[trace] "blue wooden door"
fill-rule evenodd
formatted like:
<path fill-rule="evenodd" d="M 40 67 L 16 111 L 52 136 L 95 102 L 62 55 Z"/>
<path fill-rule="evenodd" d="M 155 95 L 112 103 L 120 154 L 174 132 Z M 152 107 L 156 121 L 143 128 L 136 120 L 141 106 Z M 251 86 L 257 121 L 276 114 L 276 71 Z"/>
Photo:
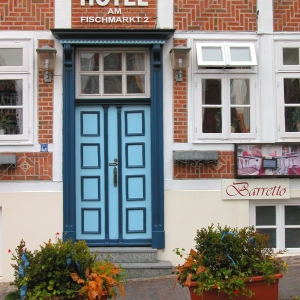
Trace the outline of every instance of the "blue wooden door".
<path fill-rule="evenodd" d="M 76 238 L 85 240 L 91 245 L 151 245 L 151 156 L 150 133 L 150 107 L 145 105 L 129 105 L 123 106 L 111 105 L 81 106 L 76 108 Z"/>

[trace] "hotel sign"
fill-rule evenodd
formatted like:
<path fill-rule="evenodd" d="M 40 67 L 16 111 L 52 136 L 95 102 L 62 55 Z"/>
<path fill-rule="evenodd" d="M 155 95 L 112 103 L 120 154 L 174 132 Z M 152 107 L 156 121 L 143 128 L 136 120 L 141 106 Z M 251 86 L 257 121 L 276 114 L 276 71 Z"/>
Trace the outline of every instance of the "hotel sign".
<path fill-rule="evenodd" d="M 223 200 L 241 200 L 264 199 L 290 199 L 290 194 L 289 179 L 278 179 L 274 180 L 268 179 L 250 179 L 246 180 L 230 179 L 222 180 L 222 196 Z"/>
<path fill-rule="evenodd" d="M 82 23 L 96 23 L 109 24 L 113 23 L 117 24 L 128 23 L 132 24 L 137 23 L 137 24 L 144 23 L 148 23 L 150 18 L 146 16 L 140 17 L 142 16 L 122 16 L 122 9 L 118 6 L 120 6 L 120 0 L 89 0 L 88 2 L 85 0 L 80 0 L 80 5 L 85 6 L 87 5 L 91 7 L 97 5 L 101 8 L 105 8 L 107 5 L 112 4 L 116 7 L 114 8 L 109 8 L 106 12 L 106 16 L 81 16 L 80 21 Z M 142 0 L 122 0 L 124 8 L 133 7 L 148 7 L 148 1 Z"/>
<path fill-rule="evenodd" d="M 113 2 L 115 6 L 119 6 L 120 4 L 120 0 L 113 0 L 115 1 L 107 0 L 89 0 L 88 3 L 89 6 L 93 6 L 95 3 L 100 6 L 106 6 L 111 3 Z M 124 6 L 148 6 L 148 1 L 142 0 L 123 0 L 124 4 Z M 87 0 L 81 0 L 81 6 L 85 6 L 87 4 L 86 1 Z"/>

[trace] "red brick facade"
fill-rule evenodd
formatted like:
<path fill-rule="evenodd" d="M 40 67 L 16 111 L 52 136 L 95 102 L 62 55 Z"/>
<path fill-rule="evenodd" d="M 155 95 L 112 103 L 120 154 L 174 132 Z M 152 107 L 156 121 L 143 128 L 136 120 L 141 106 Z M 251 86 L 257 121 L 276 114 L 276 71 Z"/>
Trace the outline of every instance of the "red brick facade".
<path fill-rule="evenodd" d="M 52 180 L 52 157 L 53 157 L 52 153 L 42 152 L 44 153 L 35 152 L 31 153 L 0 153 L 3 155 L 17 155 L 17 167 L 5 165 L 0 165 L 0 180 Z"/>
<path fill-rule="evenodd" d="M 218 31 L 253 32 L 257 31 L 257 0 L 174 0 L 174 28 L 179 31 Z M 103 29 L 126 28 L 144 29 L 157 27 L 157 0 L 148 0 L 148 6 L 137 6 L 126 7 L 121 0 L 119 6 L 115 6 L 112 0 L 107 6 L 101 7 L 95 2 L 93 6 L 89 6 L 89 0 L 84 7 L 80 5 L 80 0 L 72 0 L 72 11 L 71 28 L 99 28 Z M 19 30 L 28 31 L 33 30 L 48 31 L 54 27 L 54 8 L 55 0 L 2 0 L 0 4 L 0 30 Z M 52 153 L 16 153 L 18 160 L 17 169 L 10 168 L 6 170 L 5 166 L 0 166 L 0 180 L 52 180 Z M 38 120 L 38 143 L 44 143 L 49 144 L 53 143 L 53 83 L 43 83 L 43 73 L 39 71 L 38 78 L 37 94 Z M 174 178 L 223 178 L 234 177 L 233 166 L 233 152 L 219 152 L 219 164 L 207 164 L 197 167 L 180 163 L 174 165 Z M 174 108 L 173 112 L 174 122 L 174 143 L 188 143 L 188 105 L 187 84 L 188 80 L 186 71 L 183 71 L 183 82 L 174 82 Z M 274 16 L 274 32 L 295 32 L 300 31 L 300 0 L 273 0 Z M 45 45 L 54 46 L 54 40 L 38 40 L 38 47 Z M 92 17 L 100 22 L 93 22 L 81 21 L 81 17 Z M 174 39 L 174 46 L 181 44 L 186 45 L 186 40 Z M 103 21 L 109 18 L 115 18 L 115 22 Z"/>
<path fill-rule="evenodd" d="M 187 142 L 188 119 L 187 98 L 187 73 L 184 69 L 183 74 L 183 82 L 177 82 L 174 80 L 173 92 L 174 94 L 174 109 L 173 113 L 174 123 L 174 142 L 183 143 Z M 177 45 L 182 45 L 186 46 L 186 39 L 174 39 L 174 47 L 179 46 Z"/>
<path fill-rule="evenodd" d="M 232 151 L 219 151 L 219 158 L 217 162 L 208 163 L 201 161 L 199 165 L 192 161 L 188 164 L 183 163 L 179 162 L 174 165 L 174 179 L 189 179 L 212 178 L 234 178 L 234 156 Z"/>
<path fill-rule="evenodd" d="M 157 0 L 148 0 L 148 6 L 133 6 L 127 7 L 123 5 L 123 1 L 120 1 L 120 6 L 115 6 L 113 1 L 110 1 L 111 3 L 103 7 L 102 7 L 95 3 L 93 6 L 89 6 L 89 2 L 87 0 L 85 6 L 80 6 L 80 0 L 72 0 L 72 28 L 97 28 L 101 29 L 124 28 L 133 28 L 137 29 L 150 28 L 155 28 L 157 19 L 156 18 L 156 4 Z M 97 22 L 81 22 L 81 17 L 90 17 L 97 18 Z M 110 18 L 115 18 L 115 22 L 109 22 Z"/>
<path fill-rule="evenodd" d="M 189 30 L 212 31 L 257 31 L 257 13 L 256 0 L 174 0 L 174 26 L 176 30 Z"/>
<path fill-rule="evenodd" d="M 44 83 L 44 76 L 42 71 L 39 71 L 38 82 L 38 125 L 39 143 L 47 143 L 45 144 L 53 143 L 53 79 L 51 83 Z M 39 48 L 45 45 L 49 46 L 54 47 L 54 40 L 39 40 L 38 43 Z"/>
<path fill-rule="evenodd" d="M 54 27 L 54 0 L 0 0 L 0 30 L 48 30 Z"/>
<path fill-rule="evenodd" d="M 300 31 L 300 4 L 299 0 L 277 0 L 279 1 L 274 1 L 274 8 L 273 6 L 274 12 L 274 32 L 283 31 L 293 32 Z"/>

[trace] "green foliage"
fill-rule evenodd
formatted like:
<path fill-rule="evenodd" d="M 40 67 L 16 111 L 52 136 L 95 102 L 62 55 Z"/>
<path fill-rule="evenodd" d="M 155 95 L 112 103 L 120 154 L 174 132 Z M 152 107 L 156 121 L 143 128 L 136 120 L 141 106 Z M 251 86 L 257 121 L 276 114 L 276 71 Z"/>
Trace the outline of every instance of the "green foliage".
<path fill-rule="evenodd" d="M 71 298 L 78 294 L 81 286 L 72 280 L 70 273 L 76 272 L 85 279 L 85 270 L 93 264 L 95 260 L 95 256 L 91 255 L 88 247 L 84 241 L 78 241 L 72 244 L 72 240 L 63 241 L 57 237 L 55 242 L 49 241 L 40 246 L 40 249 L 33 252 L 27 250 L 25 243 L 22 239 L 12 258 L 15 262 L 12 266 L 14 270 L 15 279 L 13 284 L 20 290 L 21 286 L 26 286 L 27 290 L 26 299 L 47 299 L 57 295 L 65 298 Z M 22 259 L 22 253 L 26 253 L 29 264 L 26 268 Z M 25 276 L 21 277 L 19 273 L 19 265 L 25 267 Z"/>
<path fill-rule="evenodd" d="M 12 291 L 5 295 L 4 300 L 20 300 L 20 294 L 18 290 L 14 290 L 16 291 Z"/>
<path fill-rule="evenodd" d="M 276 280 L 273 275 L 282 272 L 287 271 L 286 263 L 276 256 L 277 255 L 269 245 L 269 236 L 256 232 L 253 227 L 246 227 L 241 229 L 226 227 L 222 228 L 219 224 L 216 228 L 212 225 L 207 228 L 198 229 L 195 239 L 196 245 L 194 250 L 192 249 L 186 258 L 183 265 L 178 266 L 177 281 L 183 286 L 188 285 L 192 281 L 197 281 L 199 287 L 196 292 L 201 295 L 203 290 L 207 290 L 218 289 L 218 291 L 228 294 L 230 298 L 242 294 L 251 297 L 253 293 L 245 287 L 245 279 L 254 276 L 262 276 L 269 282 Z M 184 249 L 180 250 L 177 247 L 174 252 L 182 258 L 184 255 Z"/>

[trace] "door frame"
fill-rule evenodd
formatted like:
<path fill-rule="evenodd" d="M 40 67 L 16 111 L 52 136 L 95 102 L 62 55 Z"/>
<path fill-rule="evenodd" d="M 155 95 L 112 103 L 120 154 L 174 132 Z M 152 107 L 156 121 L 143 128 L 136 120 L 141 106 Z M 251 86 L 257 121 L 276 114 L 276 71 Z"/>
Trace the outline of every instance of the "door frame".
<path fill-rule="evenodd" d="M 59 40 L 63 47 L 63 155 L 63 236 L 65 240 L 71 238 L 74 242 L 76 239 L 76 210 L 75 204 L 76 200 L 75 183 L 75 95 L 75 50 L 77 46 L 104 45 L 139 45 L 148 46 L 150 50 L 150 77 L 151 85 L 150 89 L 151 93 L 150 99 L 151 145 L 151 188 L 152 202 L 151 206 L 152 210 L 152 248 L 165 248 L 164 215 L 164 171 L 163 148 L 163 104 L 163 46 L 166 40 L 172 37 L 174 29 L 119 30 L 105 30 L 61 29 L 50 29 L 55 37 Z M 140 99 L 141 103 L 146 99 Z M 133 100 L 138 103 L 139 99 Z"/>

